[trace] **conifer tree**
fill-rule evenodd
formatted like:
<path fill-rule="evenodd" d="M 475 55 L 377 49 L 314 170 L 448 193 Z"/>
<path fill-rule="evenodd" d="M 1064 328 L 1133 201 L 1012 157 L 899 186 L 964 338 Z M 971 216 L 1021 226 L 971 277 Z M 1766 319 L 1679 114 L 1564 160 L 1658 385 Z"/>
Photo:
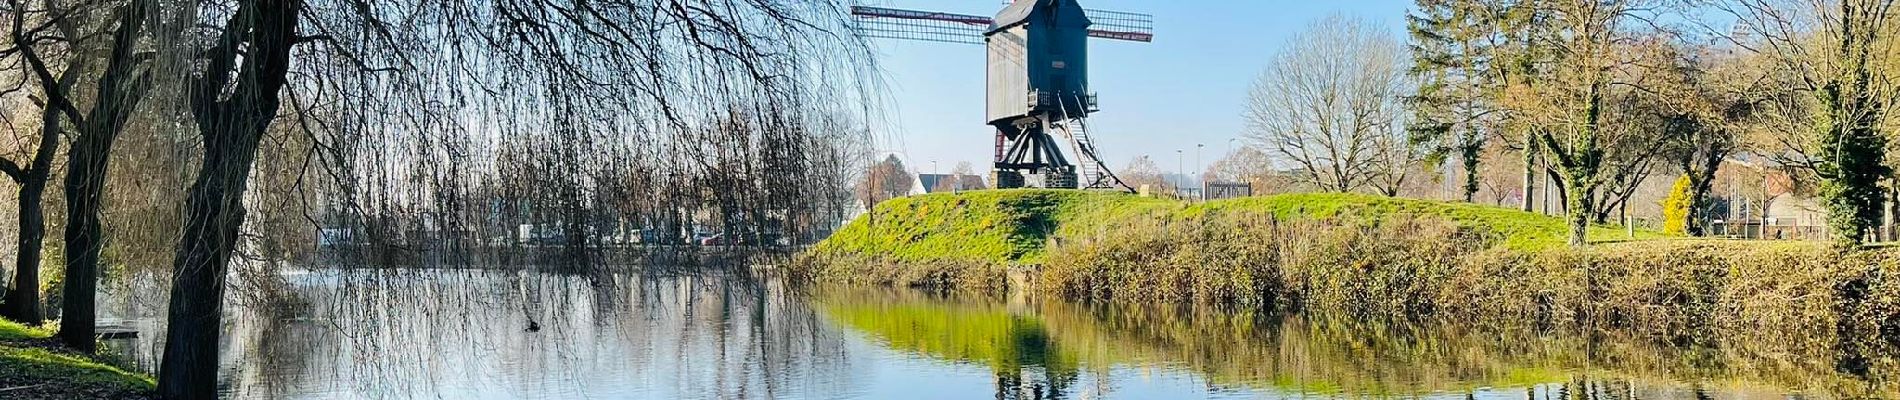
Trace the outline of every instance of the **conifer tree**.
<path fill-rule="evenodd" d="M 1407 17 L 1411 51 L 1415 62 L 1408 73 L 1419 83 L 1416 92 L 1406 100 L 1414 118 L 1407 129 L 1412 142 L 1428 149 L 1426 160 L 1429 165 L 1443 165 L 1455 154 L 1463 166 L 1462 199 L 1472 201 L 1479 187 L 1479 166 L 1481 154 L 1486 144 L 1487 135 L 1480 127 L 1479 119 L 1485 115 L 1484 85 L 1488 84 L 1489 50 L 1483 43 L 1494 33 L 1490 5 L 1478 0 L 1417 0 L 1415 9 Z"/>

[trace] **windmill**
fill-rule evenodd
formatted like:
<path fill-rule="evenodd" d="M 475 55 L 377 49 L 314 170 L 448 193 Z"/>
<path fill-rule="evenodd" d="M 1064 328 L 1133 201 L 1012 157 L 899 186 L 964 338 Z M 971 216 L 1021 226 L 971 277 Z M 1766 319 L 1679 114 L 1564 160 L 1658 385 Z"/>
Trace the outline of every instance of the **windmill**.
<path fill-rule="evenodd" d="M 854 26 L 861 36 L 986 45 L 987 50 L 987 124 L 995 129 L 995 148 L 992 181 L 997 188 L 1039 187 L 1048 188 L 1128 188 L 1101 161 L 1086 128 L 1088 115 L 1098 111 L 1096 95 L 1088 90 L 1087 46 L 1089 38 L 1152 42 L 1152 15 L 1083 9 L 1073 0 L 1015 0 L 993 17 L 862 6 L 853 6 Z M 1074 152 L 1074 163 L 1063 152 L 1064 143 Z"/>

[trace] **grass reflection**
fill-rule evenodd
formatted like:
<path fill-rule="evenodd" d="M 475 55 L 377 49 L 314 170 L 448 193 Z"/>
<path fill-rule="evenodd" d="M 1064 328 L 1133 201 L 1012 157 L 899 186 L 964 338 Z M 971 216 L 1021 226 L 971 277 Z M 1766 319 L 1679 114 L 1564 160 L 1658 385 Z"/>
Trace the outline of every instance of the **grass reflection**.
<path fill-rule="evenodd" d="M 1050 389 L 1036 398 L 1078 397 L 1071 392 L 1079 374 L 1092 373 L 1101 380 L 1111 368 L 1185 370 L 1206 381 L 1210 389 L 1374 397 L 1409 397 L 1438 394 L 1512 393 L 1511 398 L 1601 392 L 1624 394 L 1613 398 L 1745 398 L 1794 396 L 1808 398 L 1892 398 L 1892 351 L 1880 346 L 1877 353 L 1842 354 L 1841 348 L 1870 349 L 1865 343 L 1817 350 L 1814 346 L 1714 338 L 1683 346 L 1669 340 L 1575 332 L 1502 331 L 1443 324 L 1390 323 L 1310 315 L 1293 316 L 1229 309 L 1112 306 L 980 297 L 941 297 L 903 289 L 824 287 L 811 290 L 812 303 L 833 321 L 869 335 L 895 349 L 950 361 L 987 365 L 998 375 L 998 392 L 1020 394 L 1029 389 Z M 1851 373 L 1836 369 L 1842 360 L 1875 360 L 1876 368 Z"/>

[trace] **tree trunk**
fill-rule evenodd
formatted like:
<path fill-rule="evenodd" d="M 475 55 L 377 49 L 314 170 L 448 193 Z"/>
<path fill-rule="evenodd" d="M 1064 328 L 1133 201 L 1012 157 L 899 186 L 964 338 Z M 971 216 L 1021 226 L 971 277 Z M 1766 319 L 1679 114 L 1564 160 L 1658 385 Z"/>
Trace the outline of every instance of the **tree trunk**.
<path fill-rule="evenodd" d="M 18 217 L 19 229 L 17 262 L 12 287 L 7 293 L 4 304 L 0 306 L 0 316 L 31 326 L 43 324 L 44 317 L 40 300 L 39 273 L 44 232 L 44 217 L 42 200 L 46 182 L 43 172 L 38 179 L 29 177 L 21 182 L 18 203 Z"/>
<path fill-rule="evenodd" d="M 1566 184 L 1570 181 L 1560 174 L 1558 169 L 1547 166 L 1545 170 L 1544 176 L 1546 183 L 1545 187 L 1550 189 L 1552 194 L 1555 198 L 1555 203 L 1560 209 L 1554 211 L 1548 210 L 1548 205 L 1552 203 L 1551 201 L 1545 201 L 1546 207 L 1545 214 L 1550 215 L 1555 215 L 1558 213 L 1567 213 L 1569 209 L 1570 205 L 1569 201 L 1570 193 Z M 1552 196 L 1546 196 L 1547 199 Z"/>
<path fill-rule="evenodd" d="M 1884 221 L 1882 229 L 1884 236 L 1884 241 L 1893 241 L 1900 240 L 1900 232 L 1896 232 L 1896 222 L 1900 222 L 1900 181 L 1889 177 L 1885 203 L 1883 206 L 1886 211 L 1886 218 Z"/>
<path fill-rule="evenodd" d="M 171 399 L 215 399 L 224 283 L 245 213 L 241 202 L 261 139 L 280 106 L 280 93 L 287 81 L 290 52 L 297 40 L 295 33 L 303 3 L 299 0 L 259 0 L 241 2 L 222 33 L 243 49 L 240 63 L 238 46 L 216 46 L 203 55 L 207 68 L 190 86 L 192 114 L 204 141 L 204 160 L 188 195 L 186 222 L 175 258 L 164 354 L 160 365 L 158 386 L 160 396 Z"/>
<path fill-rule="evenodd" d="M 1627 197 L 1618 196 L 1612 191 L 1605 191 L 1605 198 L 1595 201 L 1593 205 L 1592 215 L 1594 223 L 1599 224 L 1609 224 L 1609 217 L 1620 208 L 1627 199 Z"/>
<path fill-rule="evenodd" d="M 1537 143 L 1533 133 L 1527 131 L 1525 135 L 1525 146 L 1522 152 L 1522 158 L 1524 165 L 1521 210 L 1527 212 L 1534 211 L 1536 186 L 1537 154 Z"/>
<path fill-rule="evenodd" d="M 113 43 L 104 73 L 97 84 L 98 90 L 93 108 L 80 128 L 69 155 L 64 190 L 67 207 L 65 234 L 65 271 L 60 338 L 70 347 L 90 354 L 96 347 L 95 323 L 96 313 L 95 298 L 102 240 L 100 210 L 110 148 L 130 115 L 149 88 L 151 71 L 134 72 L 139 62 L 133 51 L 139 41 L 149 3 L 134 0 L 121 9 L 113 35 Z"/>
<path fill-rule="evenodd" d="M 1463 200 L 1468 203 L 1473 202 L 1480 187 L 1478 170 L 1482 148 L 1476 143 L 1471 142 L 1474 138 L 1471 136 L 1467 136 L 1467 144 L 1463 149 L 1462 158 L 1464 169 Z"/>
<path fill-rule="evenodd" d="M 41 139 L 27 168 L 23 169 L 14 168 L 20 188 L 18 198 L 18 240 L 15 275 L 12 288 L 7 292 L 4 302 L 0 302 L 0 316 L 32 326 L 43 324 L 44 315 L 41 299 L 39 271 L 42 263 L 42 249 L 45 231 L 43 200 L 45 189 L 50 177 L 51 163 L 60 141 L 60 112 L 49 106 L 43 109 Z M 58 84 L 58 91 L 71 88 L 77 74 L 63 73 Z"/>
<path fill-rule="evenodd" d="M 67 346 L 90 354 L 96 347 L 95 327 L 96 315 L 95 299 L 101 247 L 103 243 L 100 213 L 109 149 L 117 133 L 86 132 L 75 139 L 74 147 L 70 153 L 64 188 L 67 205 L 67 225 L 65 229 L 65 270 L 60 337 Z"/>
<path fill-rule="evenodd" d="M 189 192 L 186 224 L 174 262 L 174 274 L 169 305 L 166 347 L 161 363 L 160 390 L 165 398 L 215 398 L 215 393 L 223 291 L 229 263 L 244 215 L 241 199 L 257 149 L 257 134 L 224 132 L 236 138 L 206 143 L 205 158 L 195 182 Z"/>
<path fill-rule="evenodd" d="M 1712 173 L 1702 173 L 1698 171 L 1689 174 L 1690 186 L 1687 194 L 1688 211 L 1685 217 L 1686 221 L 1685 231 L 1690 236 L 1700 237 L 1706 235 L 1706 213 L 1709 193 L 1712 189 Z"/>
<path fill-rule="evenodd" d="M 1569 223 L 1568 245 L 1575 247 L 1587 245 L 1587 231 L 1589 227 L 1590 212 L 1592 208 L 1591 195 L 1585 187 L 1583 180 L 1574 175 L 1566 180 L 1565 191 L 1566 216 Z"/>

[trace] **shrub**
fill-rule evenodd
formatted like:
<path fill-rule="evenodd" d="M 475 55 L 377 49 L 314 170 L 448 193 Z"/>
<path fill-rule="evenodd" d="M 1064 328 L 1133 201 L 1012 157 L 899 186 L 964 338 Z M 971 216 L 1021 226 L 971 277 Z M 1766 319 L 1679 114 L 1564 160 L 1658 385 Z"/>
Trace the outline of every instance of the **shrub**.
<path fill-rule="evenodd" d="M 1690 180 L 1686 174 L 1677 179 L 1668 195 L 1661 203 L 1662 212 L 1664 221 L 1663 230 L 1665 234 L 1681 236 L 1687 234 L 1688 221 L 1692 206 L 1690 202 Z"/>

